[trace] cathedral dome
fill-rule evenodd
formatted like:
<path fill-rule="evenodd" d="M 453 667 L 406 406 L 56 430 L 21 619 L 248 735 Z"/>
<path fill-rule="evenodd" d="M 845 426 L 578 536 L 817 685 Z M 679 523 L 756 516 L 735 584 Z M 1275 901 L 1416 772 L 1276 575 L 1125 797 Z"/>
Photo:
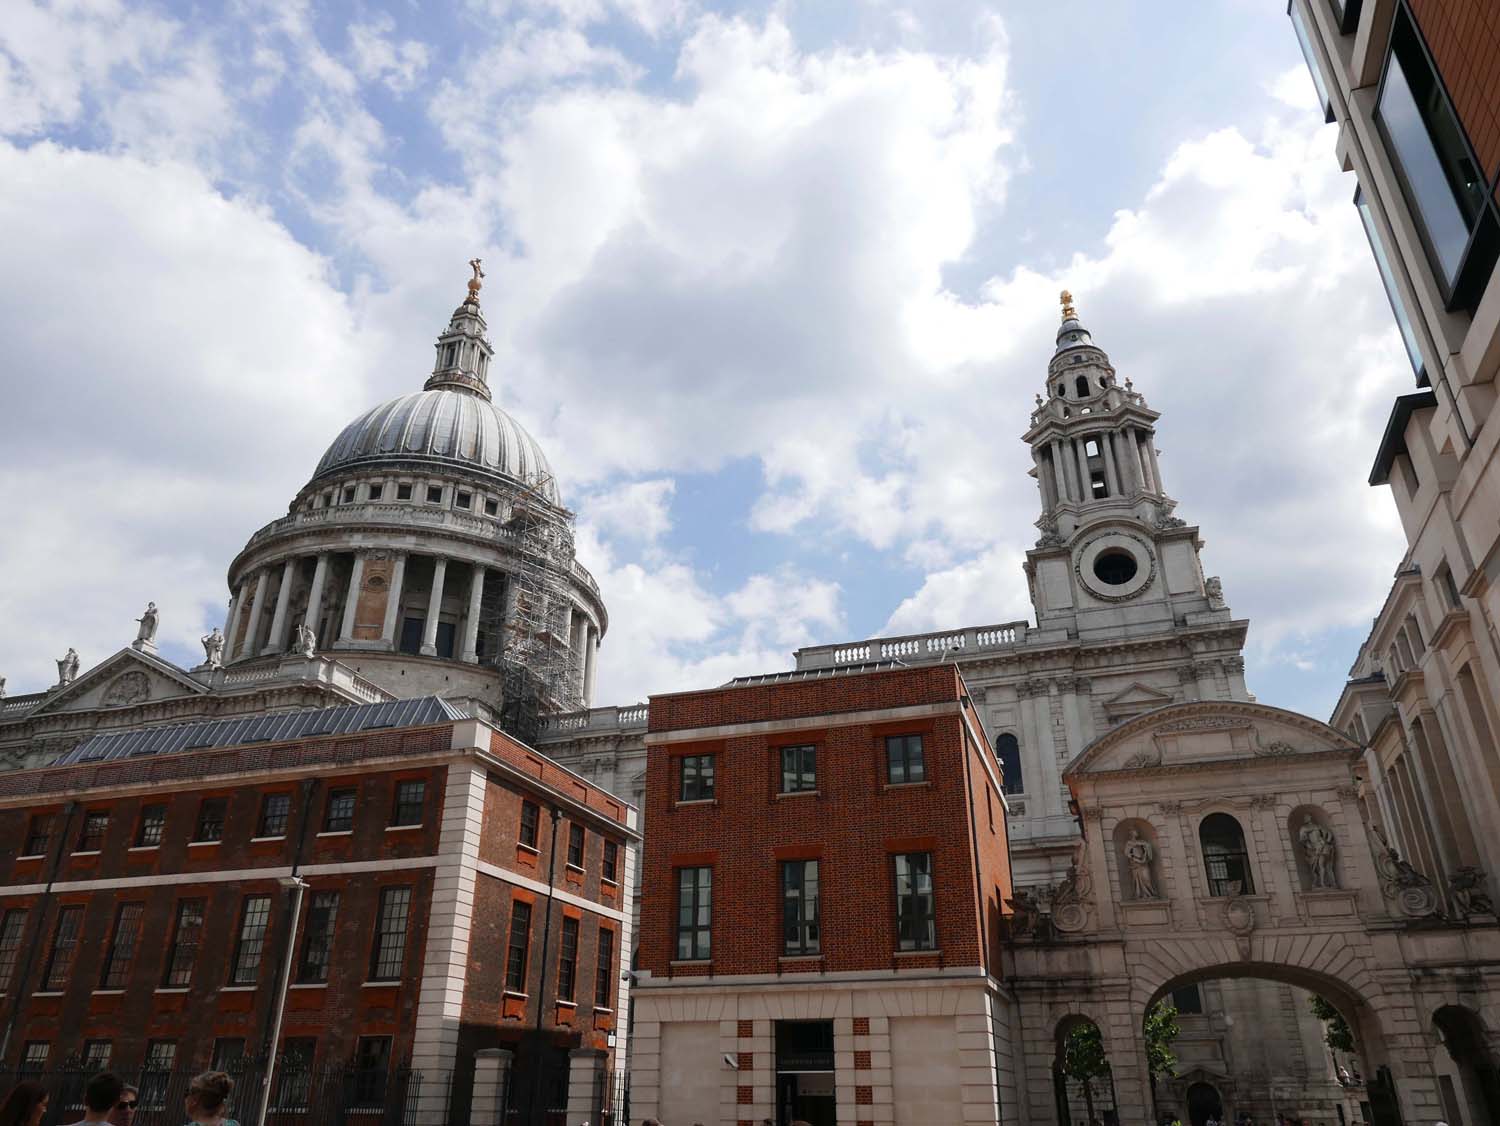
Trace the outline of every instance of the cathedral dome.
<path fill-rule="evenodd" d="M 429 460 L 447 466 L 456 465 L 499 474 L 537 490 L 549 503 L 562 504 L 550 467 L 539 445 L 510 415 L 487 399 L 466 389 L 439 387 L 401 396 L 374 407 L 348 424 L 325 452 L 314 474 L 315 479 L 352 468 L 397 461 Z"/>

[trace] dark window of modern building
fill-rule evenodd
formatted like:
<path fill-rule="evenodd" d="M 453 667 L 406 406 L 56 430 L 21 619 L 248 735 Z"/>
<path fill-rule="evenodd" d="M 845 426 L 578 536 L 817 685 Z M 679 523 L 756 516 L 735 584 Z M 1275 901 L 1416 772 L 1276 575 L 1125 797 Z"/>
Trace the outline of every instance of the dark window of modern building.
<path fill-rule="evenodd" d="M 288 825 L 291 799 L 290 795 L 285 793 L 270 793 L 263 797 L 257 829 L 257 837 L 283 837 L 286 833 Z"/>
<path fill-rule="evenodd" d="M 49 992 L 60 991 L 66 988 L 74 959 L 76 955 L 85 908 L 80 905 L 70 905 L 60 908 L 43 977 L 42 989 Z"/>
<path fill-rule="evenodd" d="M 505 989 L 513 993 L 524 993 L 526 986 L 526 968 L 529 945 L 531 916 L 531 903 L 516 899 L 512 904 L 506 956 Z"/>
<path fill-rule="evenodd" d="M 585 830 L 582 825 L 570 824 L 567 851 L 567 865 L 582 869 L 584 860 L 585 836 Z"/>
<path fill-rule="evenodd" d="M 1500 232 L 1481 169 L 1419 33 L 1404 5 L 1399 5 L 1392 28 L 1391 44 L 1376 103 L 1376 119 L 1400 174 L 1403 189 L 1450 307 L 1473 308 L 1493 269 L 1500 246 Z"/>
<path fill-rule="evenodd" d="M 1003 792 L 1007 795 L 1016 795 L 1024 793 L 1024 781 L 1018 740 L 1014 734 L 1002 733 L 996 738 L 995 749 L 996 756 L 1001 768 L 1003 784 Z"/>
<path fill-rule="evenodd" d="M 1203 1012 L 1202 998 L 1198 985 L 1194 984 L 1174 990 L 1171 994 L 1171 1002 L 1179 1014 L 1186 1015 L 1197 1015 Z"/>
<path fill-rule="evenodd" d="M 712 882 L 712 867 L 679 868 L 678 882 L 677 959 L 682 960 L 705 960 L 711 958 Z"/>
<path fill-rule="evenodd" d="M 817 748 L 813 745 L 784 746 L 780 749 L 781 767 L 781 793 L 792 793 L 813 791 L 817 789 L 816 759 Z"/>
<path fill-rule="evenodd" d="M 108 1069 L 112 1054 L 112 1041 L 102 1039 L 89 1039 L 84 1042 L 81 1060 L 82 1064 L 81 1071 L 87 1075 L 92 1075 L 104 1070 Z"/>
<path fill-rule="evenodd" d="M 200 802 L 193 841 L 198 842 L 216 842 L 221 840 L 223 836 L 227 803 L 224 798 L 207 798 Z"/>
<path fill-rule="evenodd" d="M 0 993 L 11 989 L 11 979 L 14 974 L 28 913 L 27 908 L 7 908 L 0 917 Z"/>
<path fill-rule="evenodd" d="M 1324 78 L 1316 56 L 1314 47 L 1302 14 L 1295 0 L 1289 0 L 1288 12 L 1303 55 L 1305 64 L 1310 73 L 1321 108 L 1325 115 L 1325 122 L 1334 122 L 1335 116 Z"/>
<path fill-rule="evenodd" d="M 391 822 L 391 826 L 406 826 L 419 825 L 424 821 L 426 785 L 424 780 L 407 780 L 398 782 L 395 789 Z"/>
<path fill-rule="evenodd" d="M 232 963 L 230 983 L 235 985 L 255 984 L 258 979 L 267 928 L 270 914 L 271 898 L 266 895 L 246 896 L 243 902 L 238 935 Z"/>
<path fill-rule="evenodd" d="M 55 814 L 35 814 L 30 819 L 24 849 L 22 856 L 40 856 L 46 854 L 56 820 Z"/>
<path fill-rule="evenodd" d="M 571 917 L 565 917 L 562 922 L 559 951 L 559 964 L 557 994 L 558 1000 L 571 1002 L 575 1000 L 576 991 L 579 920 Z"/>
<path fill-rule="evenodd" d="M 612 883 L 618 882 L 618 845 L 616 841 L 607 840 L 603 841 L 603 852 L 601 876 L 604 881 Z"/>
<path fill-rule="evenodd" d="M 373 1037 L 365 1036 L 359 1038 L 357 1043 L 349 1109 L 367 1110 L 385 1108 L 392 1041 L 391 1037 Z"/>
<path fill-rule="evenodd" d="M 327 982 L 339 902 L 339 893 L 332 891 L 317 891 L 310 897 L 301 958 L 298 965 L 297 981 L 303 985 Z"/>
<path fill-rule="evenodd" d="M 1330 0 L 1330 4 L 1337 19 L 1340 32 L 1345 35 L 1353 34 L 1357 29 L 1362 8 L 1362 0 Z"/>
<path fill-rule="evenodd" d="M 123 989 L 128 981 L 138 940 L 144 904 L 138 902 L 122 903 L 117 910 L 110 942 L 107 948 L 101 972 L 100 989 Z"/>
<path fill-rule="evenodd" d="M 223 1071 L 238 1074 L 243 1068 L 246 1040 L 240 1037 L 219 1037 L 214 1040 L 209 1069 L 216 1071 Z"/>
<path fill-rule="evenodd" d="M 136 847 L 151 847 L 160 845 L 163 836 L 167 807 L 163 804 L 151 804 L 142 807 L 134 841 Z"/>
<path fill-rule="evenodd" d="M 595 982 L 595 991 L 594 1006 L 599 1009 L 612 1009 L 613 955 L 614 935 L 612 931 L 601 927 L 599 932 Z"/>
<path fill-rule="evenodd" d="M 171 1071 L 175 1065 L 177 1045 L 175 1040 L 149 1040 L 141 1074 L 139 1093 L 139 1111 L 160 1111 L 166 1108 Z"/>
<path fill-rule="evenodd" d="M 375 981 L 399 980 L 403 969 L 411 893 L 411 887 L 390 887 L 381 892 L 375 942 L 372 954 L 370 980 Z"/>
<path fill-rule="evenodd" d="M 539 816 L 539 808 L 537 804 L 532 802 L 522 800 L 521 809 L 519 835 L 518 839 L 520 843 L 533 849 L 537 847 Z"/>
<path fill-rule="evenodd" d="M 680 780 L 679 801 L 688 801 L 711 800 L 714 796 L 714 755 L 709 754 L 683 756 L 680 760 Z"/>
<path fill-rule="evenodd" d="M 1391 261 L 1385 250 L 1384 240 L 1380 236 L 1375 216 L 1361 188 L 1356 190 L 1354 202 L 1360 218 L 1407 355 L 1412 366 L 1419 386 L 1426 386 L 1429 382 L 1422 353 L 1413 323 L 1407 314 Z"/>
<path fill-rule="evenodd" d="M 926 777 L 923 738 L 920 734 L 889 736 L 885 739 L 888 783 L 892 785 L 925 781 Z"/>
<path fill-rule="evenodd" d="M 163 981 L 164 987 L 173 988 L 188 987 L 191 982 L 201 941 L 204 917 L 204 901 L 200 899 L 179 900 Z"/>
<path fill-rule="evenodd" d="M 110 817 L 108 811 L 93 810 L 85 812 L 75 852 L 97 852 L 101 850 L 108 828 Z"/>
<path fill-rule="evenodd" d="M 277 1088 L 273 1096 L 273 1106 L 281 1110 L 305 1110 L 309 1104 L 312 1086 L 313 1068 L 316 1050 L 316 1039 L 312 1037 L 291 1037 L 283 1040 L 276 1070 Z"/>
<path fill-rule="evenodd" d="M 1211 896 L 1229 896 L 1239 894 L 1254 894 L 1254 886 L 1242 829 L 1238 821 L 1228 813 L 1212 813 L 1200 823 L 1199 833 Z"/>
<path fill-rule="evenodd" d="M 783 916 L 783 954 L 788 955 L 817 954 L 820 948 L 819 885 L 819 863 L 816 859 L 786 861 L 781 864 Z"/>
<path fill-rule="evenodd" d="M 895 854 L 894 867 L 898 944 L 898 950 L 927 950 L 936 948 L 935 919 L 932 873 L 932 859 L 930 853 Z"/>
<path fill-rule="evenodd" d="M 322 832 L 352 832 L 357 798 L 357 787 L 333 789 L 328 795 Z"/>
<path fill-rule="evenodd" d="M 45 1070 L 46 1064 L 50 1054 L 50 1041 L 27 1041 L 24 1045 L 21 1064 L 19 1070 L 22 1074 L 38 1074 Z"/>

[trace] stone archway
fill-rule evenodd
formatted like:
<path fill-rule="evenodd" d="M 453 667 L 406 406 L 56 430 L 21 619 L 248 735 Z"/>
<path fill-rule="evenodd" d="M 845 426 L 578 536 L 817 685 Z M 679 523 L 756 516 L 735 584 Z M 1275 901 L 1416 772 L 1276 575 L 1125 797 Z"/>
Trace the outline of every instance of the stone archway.
<path fill-rule="evenodd" d="M 1222 1121 L 1224 1114 L 1223 1100 L 1217 1088 L 1208 1082 L 1200 1081 L 1192 1084 L 1187 1088 L 1186 1095 L 1188 1122 L 1193 1126 L 1205 1126 L 1210 1119 Z"/>
<path fill-rule="evenodd" d="M 1434 1012 L 1431 1023 L 1453 1068 L 1440 1067 L 1438 1073 L 1439 1096 L 1449 1121 L 1481 1123 L 1500 1121 L 1500 1071 L 1483 1022 L 1478 1013 L 1462 1004 L 1445 1004 Z"/>

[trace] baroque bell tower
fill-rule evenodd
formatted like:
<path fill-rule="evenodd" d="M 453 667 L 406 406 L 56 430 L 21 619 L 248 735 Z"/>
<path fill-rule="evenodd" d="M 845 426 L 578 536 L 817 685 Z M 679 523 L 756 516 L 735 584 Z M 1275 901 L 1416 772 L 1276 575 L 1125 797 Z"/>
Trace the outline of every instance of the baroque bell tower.
<path fill-rule="evenodd" d="M 1127 378 L 1122 385 L 1110 360 L 1081 321 L 1070 293 L 1064 291 L 1055 351 L 1048 365 L 1045 395 L 1039 395 L 1024 439 L 1032 449 L 1041 500 L 1040 537 L 1025 565 L 1039 629 L 1080 641 L 1138 637 L 1229 619 L 1218 580 L 1203 577 L 1198 530 L 1172 514 L 1177 502 L 1166 493 L 1155 443 L 1157 414 Z M 1244 696 L 1242 678 L 1232 695 Z"/>

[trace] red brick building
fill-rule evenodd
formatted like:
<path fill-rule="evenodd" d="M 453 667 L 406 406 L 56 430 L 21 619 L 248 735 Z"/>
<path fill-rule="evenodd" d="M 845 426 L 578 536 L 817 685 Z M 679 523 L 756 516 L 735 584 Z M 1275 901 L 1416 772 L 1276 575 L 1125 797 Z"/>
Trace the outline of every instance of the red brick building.
<path fill-rule="evenodd" d="M 1000 924 L 1011 889 L 1001 771 L 956 668 L 941 666 L 751 678 L 717 689 L 651 698 L 646 801 L 652 832 L 646 844 L 634 1040 L 633 1111 L 671 1121 L 759 1122 L 800 1117 L 814 1123 L 894 1121 L 896 1103 L 921 1104 L 930 1121 L 995 1121 L 1009 1049 L 1010 1010 L 1000 968 Z"/>
<path fill-rule="evenodd" d="M 289 976 L 279 1047 L 285 1066 L 276 1097 L 285 1106 L 307 1105 L 314 1075 L 352 1066 L 358 1076 L 327 1096 L 363 1107 L 408 1105 L 421 1122 L 465 1121 L 471 1097 L 493 1104 L 496 1084 L 515 1063 L 509 1096 L 521 1122 L 567 1101 L 572 1070 L 573 1112 L 591 1113 L 596 1077 L 623 1063 L 628 996 L 620 986 L 621 951 L 630 949 L 634 813 L 628 805 L 445 702 L 431 698 L 139 731 L 88 740 L 53 767 L 0 775 L 0 1034 L 5 1068 L 53 1072 L 68 1059 L 165 1077 L 267 1051 L 284 959 Z M 286 932 L 300 893 L 296 935 Z M 482 1053 L 478 1088 L 474 1089 L 475 1052 Z"/>

